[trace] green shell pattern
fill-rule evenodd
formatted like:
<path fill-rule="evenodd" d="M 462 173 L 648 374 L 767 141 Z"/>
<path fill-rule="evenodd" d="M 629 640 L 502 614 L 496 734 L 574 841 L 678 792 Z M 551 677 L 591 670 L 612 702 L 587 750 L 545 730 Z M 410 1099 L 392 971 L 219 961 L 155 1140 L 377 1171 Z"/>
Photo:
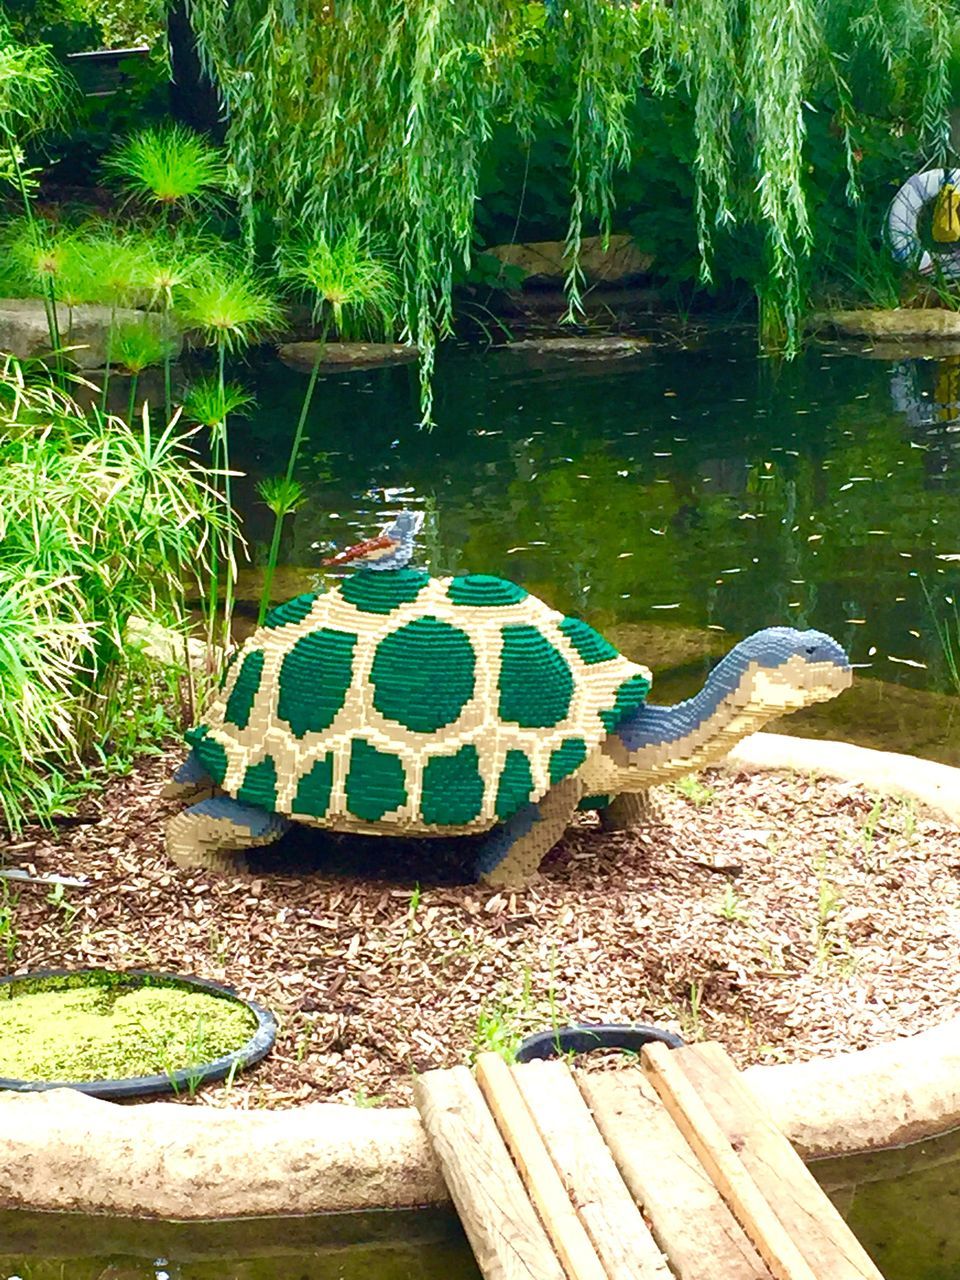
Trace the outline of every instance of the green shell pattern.
<path fill-rule="evenodd" d="M 558 613 L 514 583 L 481 574 L 434 580 L 417 570 L 360 570 L 324 594 L 301 596 L 278 607 L 246 642 L 201 723 L 186 736 L 212 777 L 233 797 L 306 823 L 343 831 L 408 834 L 480 832 L 506 819 L 581 766 L 621 719 L 645 700 L 651 673 L 621 655 L 584 621 Z"/>

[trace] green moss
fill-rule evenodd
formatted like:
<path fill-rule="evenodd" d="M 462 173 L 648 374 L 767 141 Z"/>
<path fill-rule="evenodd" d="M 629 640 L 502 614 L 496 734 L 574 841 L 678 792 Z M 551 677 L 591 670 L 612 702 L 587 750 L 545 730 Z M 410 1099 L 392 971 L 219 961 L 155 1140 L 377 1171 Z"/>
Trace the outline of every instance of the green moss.
<path fill-rule="evenodd" d="M 101 983 L 63 987 L 58 981 L 56 987 L 17 983 L 3 990 L 0 1041 L 0 1078 L 39 1081 L 84 1081 L 170 1074 L 178 1070 L 198 1067 L 240 1048 L 257 1028 L 254 1015 L 237 1001 L 172 986 L 131 987 Z"/>

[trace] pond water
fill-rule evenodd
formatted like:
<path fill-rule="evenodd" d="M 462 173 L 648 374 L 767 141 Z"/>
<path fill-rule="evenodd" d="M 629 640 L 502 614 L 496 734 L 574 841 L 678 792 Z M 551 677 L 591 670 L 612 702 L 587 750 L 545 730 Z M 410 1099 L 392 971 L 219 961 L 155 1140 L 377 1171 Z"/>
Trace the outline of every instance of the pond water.
<path fill-rule="evenodd" d="M 812 1170 L 880 1269 L 886 1280 L 955 1280 L 960 1273 L 960 1130 L 937 1139 L 890 1151 L 820 1162 Z"/>
<path fill-rule="evenodd" d="M 170 1223 L 48 1214 L 0 1213 L 0 1280 L 451 1280 L 480 1280 L 480 1274 L 456 1217 L 437 1211 L 367 1213 L 330 1217 L 245 1220 L 230 1222 Z"/>
<path fill-rule="evenodd" d="M 844 698 L 784 721 L 783 730 L 838 736 L 960 763 L 960 702 L 937 626 L 960 629 L 954 603 L 960 598 L 960 372 L 955 361 L 882 360 L 815 345 L 790 364 L 757 357 L 751 335 L 711 334 L 690 350 L 674 343 L 619 362 L 576 362 L 503 352 L 445 351 L 438 364 L 434 430 L 419 430 L 416 370 L 411 366 L 341 373 L 319 380 L 300 472 L 309 500 L 288 525 L 276 595 L 289 595 L 311 586 L 324 554 L 374 530 L 398 506 L 426 506 L 429 516 L 424 554 L 433 571 L 473 570 L 514 578 L 565 612 L 578 612 L 655 672 L 654 698 L 664 702 L 692 693 L 718 655 L 750 630 L 775 623 L 823 628 L 846 645 L 863 678 Z M 255 560 L 263 561 L 272 518 L 254 494 L 255 481 L 282 471 L 307 378 L 272 360 L 252 368 L 259 408 L 250 420 L 235 423 L 234 463 L 249 476 L 237 487 Z M 259 585 L 256 570 L 243 576 L 248 612 Z"/>

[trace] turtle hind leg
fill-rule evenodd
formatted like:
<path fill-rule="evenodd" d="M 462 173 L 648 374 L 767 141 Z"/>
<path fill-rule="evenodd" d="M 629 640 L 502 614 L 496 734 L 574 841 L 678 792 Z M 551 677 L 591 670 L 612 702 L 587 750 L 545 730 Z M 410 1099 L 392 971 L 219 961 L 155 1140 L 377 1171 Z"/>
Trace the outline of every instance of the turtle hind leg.
<path fill-rule="evenodd" d="M 244 851 L 270 844 L 279 839 L 292 825 L 286 818 L 241 803 L 228 797 L 218 797 L 205 800 L 174 816 L 168 823 L 166 837 L 167 853 L 177 865 L 184 868 L 201 868 L 221 872 L 245 871 L 247 867 Z"/>
<path fill-rule="evenodd" d="M 484 842 L 476 863 L 476 870 L 479 879 L 495 888 L 520 888 L 532 879 L 545 855 L 563 836 L 572 819 L 581 794 L 580 784 L 574 779 L 568 778 L 551 789 L 538 804 L 528 804 L 506 822 L 491 831 Z"/>
<path fill-rule="evenodd" d="M 660 808 L 648 789 L 637 792 L 624 792 L 617 795 L 609 805 L 599 810 L 598 814 L 601 828 L 607 832 L 624 831 L 657 823 L 661 821 Z"/>

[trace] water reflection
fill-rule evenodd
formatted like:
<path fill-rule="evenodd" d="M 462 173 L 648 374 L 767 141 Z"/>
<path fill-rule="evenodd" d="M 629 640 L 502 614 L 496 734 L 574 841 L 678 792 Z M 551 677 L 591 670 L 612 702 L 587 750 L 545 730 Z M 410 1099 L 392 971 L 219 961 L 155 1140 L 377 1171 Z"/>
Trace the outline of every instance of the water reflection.
<path fill-rule="evenodd" d="M 434 431 L 418 431 L 415 373 L 407 367 L 338 375 L 322 382 L 301 474 L 310 500 L 290 524 L 283 555 L 288 564 L 315 573 L 327 548 L 369 532 L 396 505 L 426 503 L 431 511 L 430 566 L 436 571 L 469 568 L 514 577 L 564 611 L 577 611 L 605 630 L 649 624 L 702 630 L 734 638 L 772 622 L 819 627 L 837 636 L 868 676 L 899 688 L 951 692 L 950 675 L 920 582 L 942 610 L 960 587 L 960 488 L 952 434 L 943 450 L 930 437 L 955 425 L 941 416 L 955 400 L 956 365 L 936 375 L 920 362 L 881 363 L 812 348 L 790 366 L 757 358 L 750 344 L 723 337 L 696 351 L 653 349 L 641 359 L 552 369 L 524 368 L 522 361 L 451 350 L 439 364 Z M 251 474 L 239 491 L 259 555 L 269 534 L 269 514 L 253 500 L 252 482 L 281 469 L 304 381 L 271 361 L 255 370 L 260 412 L 239 430 L 234 456 Z M 922 395 L 930 378 L 941 399 Z M 906 406 L 920 404 L 921 416 L 911 418 Z M 658 666 L 658 686 L 672 671 Z"/>
<path fill-rule="evenodd" d="M 814 1164 L 813 1172 L 873 1258 L 886 1280 L 955 1280 L 960 1269 L 960 1132 L 900 1149 Z"/>

